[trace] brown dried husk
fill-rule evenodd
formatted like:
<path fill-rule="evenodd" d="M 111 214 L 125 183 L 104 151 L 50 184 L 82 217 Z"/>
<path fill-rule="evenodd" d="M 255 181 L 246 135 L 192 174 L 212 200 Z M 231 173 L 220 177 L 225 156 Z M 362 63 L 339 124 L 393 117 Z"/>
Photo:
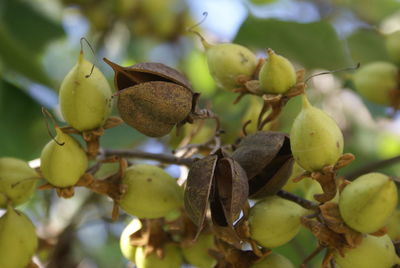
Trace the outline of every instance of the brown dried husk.
<path fill-rule="evenodd" d="M 161 137 L 169 133 L 174 126 L 185 119 L 191 110 L 192 106 L 192 92 L 183 86 L 168 82 L 155 81 L 142 83 L 138 85 L 130 87 L 120 91 L 117 107 L 122 118 L 125 122 L 145 135 L 152 137 Z"/>

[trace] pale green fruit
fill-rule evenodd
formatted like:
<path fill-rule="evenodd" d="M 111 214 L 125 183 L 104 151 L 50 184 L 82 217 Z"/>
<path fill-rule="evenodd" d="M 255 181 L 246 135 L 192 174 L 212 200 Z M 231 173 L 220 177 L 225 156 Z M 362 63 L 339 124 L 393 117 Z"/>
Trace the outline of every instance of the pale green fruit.
<path fill-rule="evenodd" d="M 73 186 L 85 172 L 88 166 L 88 159 L 85 152 L 80 145 L 75 139 L 58 128 L 56 128 L 56 140 L 51 140 L 43 149 L 41 155 L 41 170 L 46 180 L 55 187 L 66 187 Z M 63 145 L 57 144 L 57 142 L 61 144 L 63 143 Z"/>
<path fill-rule="evenodd" d="M 19 159 L 8 157 L 0 158 L 0 207 L 6 208 L 7 200 L 8 199 L 11 201 L 13 206 L 19 205 L 25 202 L 32 196 L 34 191 L 36 187 L 37 181 L 39 177 L 38 173 L 33 169 L 24 161 Z"/>
<path fill-rule="evenodd" d="M 397 187 L 391 178 L 383 174 L 377 173 L 369 173 L 358 178 L 344 188 L 340 196 L 339 205 L 340 214 L 347 225 L 356 230 L 363 233 L 371 233 L 376 231 L 385 226 L 389 218 L 396 208 L 397 202 Z"/>
<path fill-rule="evenodd" d="M 135 218 L 126 226 L 121 234 L 120 241 L 120 248 L 122 253 L 124 257 L 133 263 L 135 263 L 135 259 L 136 247 L 131 245 L 130 242 L 130 235 L 141 229 L 142 225 L 139 219 Z"/>
<path fill-rule="evenodd" d="M 269 57 L 262 66 L 259 74 L 260 88 L 263 92 L 271 94 L 282 94 L 286 92 L 295 85 L 296 81 L 296 73 L 294 68 L 290 61 L 285 58 L 285 57 L 275 54 L 272 49 L 268 49 L 268 53 Z"/>
<path fill-rule="evenodd" d="M 84 59 L 83 54 L 81 53 L 77 64 L 71 69 L 62 82 L 59 92 L 59 100 L 62 114 L 66 122 L 79 131 L 91 130 L 102 126 L 104 122 L 107 118 L 110 112 L 111 106 L 111 89 L 106 79 L 100 70 L 96 67 L 94 67 L 93 71 L 89 77 L 85 77 L 90 74 L 93 64 Z"/>
<path fill-rule="evenodd" d="M 361 67 L 355 74 L 353 78 L 354 84 L 356 89 L 361 96 L 370 101 L 381 105 L 390 106 L 392 102 L 392 98 L 390 95 L 390 91 L 398 88 L 398 73 L 399 71 L 395 65 L 391 63 L 387 62 L 372 62 L 374 63 L 369 63 Z"/>
<path fill-rule="evenodd" d="M 269 196 L 252 207 L 250 211 L 249 222 L 251 238 L 263 247 L 272 248 L 280 246 L 288 242 L 295 237 L 301 227 L 300 218 L 305 215 L 306 210 L 297 204 L 276 196 Z"/>
<path fill-rule="evenodd" d="M 396 210 L 390 217 L 386 226 L 387 228 L 387 233 L 392 240 L 396 241 L 400 240 L 400 210 Z"/>
<path fill-rule="evenodd" d="M 386 235 L 378 237 L 369 235 L 366 235 L 363 239 L 361 243 L 356 248 L 350 249 L 345 249 L 344 254 L 346 255 L 343 257 L 337 252 L 335 252 L 334 258 L 337 263 L 342 268 L 390 268 L 399 261 L 395 251 L 393 244 L 389 236 Z"/>
<path fill-rule="evenodd" d="M 211 249 L 215 249 L 214 240 L 214 236 L 211 234 L 201 234 L 195 242 L 191 246 L 182 247 L 182 252 L 185 259 L 192 265 L 196 267 L 203 268 L 211 268 L 215 266 L 217 262 L 217 260 L 209 255 L 208 250 Z"/>
<path fill-rule="evenodd" d="M 251 268 L 295 268 L 291 261 L 282 255 L 276 253 L 272 253 L 266 257 L 259 262 L 256 263 L 251 266 Z"/>
<path fill-rule="evenodd" d="M 392 60 L 397 63 L 400 63 L 400 31 L 397 31 L 390 34 L 386 37 L 386 45 L 387 51 Z"/>
<path fill-rule="evenodd" d="M 252 76 L 255 71 L 257 64 L 257 59 L 254 53 L 245 47 L 237 44 L 227 43 L 214 45 L 210 45 L 202 41 L 206 49 L 206 56 L 209 69 L 211 75 L 214 79 L 219 87 L 229 90 L 233 89 L 239 86 L 235 79 L 240 75 Z"/>
<path fill-rule="evenodd" d="M 343 153 L 343 136 L 341 131 L 335 121 L 327 114 L 323 111 L 312 106 L 309 102 L 305 94 L 302 95 L 302 110 L 296 118 L 294 122 L 290 133 L 291 149 L 296 162 L 303 168 L 308 171 L 318 171 L 328 165 L 334 165 Z"/>
<path fill-rule="evenodd" d="M 257 125 L 258 117 L 263 105 L 262 99 L 258 96 L 256 96 L 250 95 L 250 101 L 245 113 L 241 120 L 243 124 L 244 123 L 249 120 L 251 120 L 251 122 L 246 128 L 247 133 L 253 133 L 257 132 Z M 263 128 L 264 131 L 269 130 L 271 127 L 271 123 L 267 123 Z M 269 110 L 264 116 L 264 119 L 270 112 Z"/>
<path fill-rule="evenodd" d="M 137 268 L 180 268 L 183 262 L 182 254 L 181 253 L 179 247 L 173 244 L 166 244 L 164 247 L 164 257 L 161 259 L 157 256 L 155 252 L 152 253 L 147 256 L 144 256 L 144 252 L 143 247 L 138 247 L 136 251 L 135 257 Z"/>
<path fill-rule="evenodd" d="M 130 166 L 126 171 L 122 181 L 127 187 L 126 192 L 121 196 L 120 205 L 126 212 L 139 218 L 154 218 L 165 217 L 171 212 L 183 205 L 183 195 L 182 190 L 178 185 L 175 179 L 172 177 L 162 169 L 156 166 L 144 164 Z"/>
<path fill-rule="evenodd" d="M 285 185 L 283 186 L 282 190 L 299 195 L 299 196 L 304 197 L 313 181 L 311 178 L 304 178 L 301 180 L 297 182 L 293 182 L 293 179 L 296 178 L 305 172 L 306 171 L 302 168 L 295 162 L 292 169 L 292 173 L 290 177 L 287 181 Z"/>
<path fill-rule="evenodd" d="M 21 212 L 14 209 L 10 206 L 8 206 L 7 211 L 0 219 L 0 267 L 5 268 L 25 268 L 31 260 L 37 248 L 38 244 L 35 228 L 29 218 Z"/>

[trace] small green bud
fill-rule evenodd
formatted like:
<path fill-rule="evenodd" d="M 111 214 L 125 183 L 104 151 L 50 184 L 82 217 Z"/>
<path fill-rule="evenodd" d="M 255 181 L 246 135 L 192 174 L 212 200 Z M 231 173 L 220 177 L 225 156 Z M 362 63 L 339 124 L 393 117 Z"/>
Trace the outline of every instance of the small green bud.
<path fill-rule="evenodd" d="M 340 196 L 339 205 L 340 214 L 347 225 L 356 230 L 363 233 L 370 233 L 378 231 L 381 228 L 385 226 L 389 218 L 396 208 L 397 202 L 397 189 L 395 184 L 391 178 L 383 174 L 377 173 L 369 173 L 358 178 L 344 188 Z"/>
<path fill-rule="evenodd" d="M 88 159 L 85 152 L 77 141 L 57 127 L 55 140 L 51 140 L 43 149 L 41 155 L 41 170 L 46 180 L 55 187 L 67 187 L 75 185 L 79 179 L 85 172 L 88 166 Z"/>
<path fill-rule="evenodd" d="M 317 171 L 328 165 L 334 165 L 343 153 L 343 136 L 341 131 L 335 121 L 327 114 L 321 110 L 312 106 L 305 95 L 302 96 L 303 103 L 301 111 L 294 121 L 290 134 L 291 145 L 291 149 L 296 162 L 303 168 L 308 171 Z"/>
<path fill-rule="evenodd" d="M 11 201 L 13 206 L 16 206 L 26 202 L 33 194 L 37 183 L 37 179 L 39 179 L 39 175 L 34 169 L 30 168 L 28 164 L 24 161 L 19 159 L 8 157 L 0 158 L 0 207 L 5 208 L 7 203 L 7 197 Z"/>
<path fill-rule="evenodd" d="M 138 247 L 136 251 L 135 257 L 137 268 L 180 268 L 182 264 L 183 260 L 181 252 L 179 247 L 173 244 L 166 244 L 164 247 L 164 258 L 159 258 L 154 252 L 146 256 L 144 255 L 144 251 L 143 247 Z"/>
<path fill-rule="evenodd" d="M 261 260 L 262 261 L 257 262 L 250 267 L 252 268 L 295 268 L 295 267 L 291 261 L 282 255 L 275 253 L 271 253 L 271 254 Z"/>
<path fill-rule="evenodd" d="M 386 37 L 386 45 L 387 51 L 392 60 L 397 63 L 400 64 L 400 31 L 397 31 L 390 34 Z"/>
<path fill-rule="evenodd" d="M 217 264 L 217 260 L 210 256 L 208 252 L 209 249 L 215 249 L 214 240 L 214 236 L 211 234 L 201 234 L 193 244 L 186 247 L 182 247 L 182 252 L 185 259 L 192 265 L 196 267 L 203 268 L 212 268 Z"/>
<path fill-rule="evenodd" d="M 263 247 L 272 248 L 280 246 L 288 242 L 296 236 L 301 226 L 300 218 L 305 215 L 306 210 L 297 204 L 276 196 L 270 196 L 260 201 L 250 209 L 249 224 L 251 238 Z"/>
<path fill-rule="evenodd" d="M 111 89 L 106 79 L 100 70 L 95 66 L 92 73 L 91 72 L 93 65 L 85 59 L 82 53 L 81 53 L 77 64 L 71 69 L 62 82 L 59 93 L 59 100 L 62 114 L 66 122 L 79 131 L 91 130 L 102 126 L 109 114 L 111 109 Z"/>
<path fill-rule="evenodd" d="M 176 180 L 162 169 L 156 166 L 146 164 L 132 165 L 127 169 L 121 182 L 127 186 L 127 191 L 121 196 L 120 205 L 126 212 L 139 218 L 158 218 L 167 216 L 171 212 L 183 205 L 183 193 Z"/>
<path fill-rule="evenodd" d="M 135 258 L 136 248 L 138 247 L 130 245 L 130 235 L 141 229 L 142 226 L 140 220 L 136 218 L 135 218 L 126 226 L 121 234 L 120 241 L 120 248 L 122 253 L 124 257 L 130 261 L 130 262 L 135 263 Z"/>
<path fill-rule="evenodd" d="M 25 268 L 31 260 L 38 246 L 38 240 L 36 234 L 35 227 L 27 216 L 21 212 L 14 209 L 10 206 L 8 206 L 7 211 L 0 219 L 0 267 L 5 268 Z"/>
<path fill-rule="evenodd" d="M 261 68 L 259 75 L 260 87 L 263 92 L 271 94 L 282 94 L 288 91 L 292 87 L 296 84 L 296 73 L 294 68 L 290 61 L 285 58 L 285 57 L 275 54 L 272 49 L 268 49 L 267 52 L 269 56 Z"/>
<path fill-rule="evenodd" d="M 387 62 L 374 62 L 365 65 L 360 68 L 355 74 L 353 78 L 354 84 L 356 89 L 361 96 L 370 101 L 381 105 L 390 106 L 392 103 L 392 98 L 389 93 L 393 90 L 398 89 L 399 84 L 399 71 L 395 65 L 391 63 Z"/>

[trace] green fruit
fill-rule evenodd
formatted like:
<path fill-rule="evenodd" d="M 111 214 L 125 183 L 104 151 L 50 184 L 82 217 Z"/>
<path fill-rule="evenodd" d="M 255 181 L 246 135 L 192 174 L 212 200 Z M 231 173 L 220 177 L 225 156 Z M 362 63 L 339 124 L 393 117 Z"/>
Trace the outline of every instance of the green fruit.
<path fill-rule="evenodd" d="M 295 268 L 295 267 L 290 260 L 289 260 L 285 257 L 279 254 L 275 253 L 271 253 L 271 254 L 264 258 L 260 261 L 252 265 L 251 268 Z"/>
<path fill-rule="evenodd" d="M 83 54 L 81 53 L 77 64 L 71 69 L 62 82 L 59 93 L 59 99 L 61 112 L 66 122 L 79 131 L 84 131 L 94 129 L 102 126 L 104 122 L 107 118 L 110 112 L 111 106 L 111 89 L 106 79 L 100 70 L 96 67 L 94 67 L 92 74 L 91 71 L 93 64 L 84 59 Z"/>
<path fill-rule="evenodd" d="M 262 99 L 258 96 L 254 96 L 250 95 L 250 101 L 246 111 L 241 121 L 244 123 L 249 120 L 251 120 L 251 122 L 246 128 L 246 132 L 249 133 L 253 133 L 257 132 L 257 123 L 259 114 L 263 106 Z M 272 123 L 267 123 L 263 128 L 262 130 L 266 131 L 270 129 Z M 264 119 L 270 112 L 269 110 L 264 116 Z"/>
<path fill-rule="evenodd" d="M 159 258 L 155 252 L 152 253 L 147 256 L 144 255 L 144 251 L 143 247 L 138 247 L 136 251 L 135 257 L 137 268 L 180 268 L 183 262 L 182 254 L 181 253 L 179 247 L 173 244 L 166 244 L 164 247 L 164 258 Z"/>
<path fill-rule="evenodd" d="M 192 245 L 186 247 L 182 247 L 182 252 L 185 259 L 192 265 L 196 267 L 203 268 L 211 268 L 215 266 L 217 262 L 217 260 L 210 256 L 208 252 L 209 249 L 215 249 L 214 240 L 214 236 L 211 234 L 201 234 L 198 238 Z"/>
<path fill-rule="evenodd" d="M 374 63 L 369 63 L 361 67 L 355 74 L 353 78 L 354 84 L 356 89 L 361 96 L 370 101 L 381 105 L 390 106 L 392 103 L 392 97 L 390 96 L 390 92 L 398 88 L 399 77 L 397 68 L 394 64 L 387 62 L 372 62 Z"/>
<path fill-rule="evenodd" d="M 294 68 L 290 61 L 285 58 L 285 57 L 275 54 L 272 49 L 268 49 L 268 53 L 269 57 L 262 66 L 259 75 L 260 87 L 263 92 L 271 94 L 282 94 L 288 91 L 292 87 L 296 84 L 296 73 Z"/>
<path fill-rule="evenodd" d="M 126 192 L 121 196 L 120 205 L 126 212 L 139 218 L 158 218 L 167 216 L 171 212 L 183 205 L 183 195 L 182 190 L 178 185 L 175 179 L 173 178 L 162 169 L 152 165 L 144 164 L 140 164 L 129 167 L 126 171 L 122 181 L 127 187 Z"/>
<path fill-rule="evenodd" d="M 7 211 L 0 219 L 0 267 L 5 268 L 25 268 L 30 262 L 38 246 L 38 240 L 36 234 L 35 227 L 27 216 L 8 205 Z"/>
<path fill-rule="evenodd" d="M 393 244 L 388 235 L 386 235 L 379 237 L 367 235 L 357 247 L 352 249 L 345 249 L 344 254 L 346 256 L 342 257 L 338 252 L 335 253 L 334 258 L 337 264 L 342 268 L 391 268 L 394 264 L 398 263 L 398 258 L 395 252 Z"/>
<path fill-rule="evenodd" d="M 28 164 L 24 161 L 19 159 L 8 157 L 0 158 L 0 207 L 5 208 L 7 203 L 7 198 L 11 201 L 13 206 L 16 206 L 26 202 L 33 194 L 36 187 L 37 181 L 39 177 L 38 173 L 34 169 L 30 168 Z"/>
<path fill-rule="evenodd" d="M 137 247 L 131 245 L 130 242 L 130 235 L 141 229 L 142 225 L 139 219 L 135 218 L 126 226 L 121 234 L 120 241 L 120 248 L 122 253 L 124 257 L 130 261 L 130 262 L 135 263 L 135 257 L 136 249 Z"/>
<path fill-rule="evenodd" d="M 299 196 L 304 197 L 309 188 L 313 182 L 311 178 L 304 178 L 298 182 L 294 182 L 293 179 L 296 178 L 306 171 L 302 168 L 295 162 L 292 169 L 292 173 L 291 175 L 284 186 L 283 186 L 282 190 L 299 195 Z"/>
<path fill-rule="evenodd" d="M 391 240 L 397 241 L 400 240 L 400 210 L 396 210 L 390 217 L 386 226 L 387 228 L 387 233 Z"/>
<path fill-rule="evenodd" d="M 254 53 L 245 47 L 240 45 L 229 43 L 213 45 L 209 45 L 203 40 L 203 44 L 206 49 L 206 56 L 209 69 L 211 75 L 214 79 L 219 87 L 229 90 L 236 88 L 241 85 L 237 83 L 236 79 L 239 75 L 252 76 L 255 71 L 257 64 L 257 59 Z"/>
<path fill-rule="evenodd" d="M 291 145 L 291 149 L 296 162 L 303 168 L 308 171 L 317 171 L 328 165 L 334 165 L 343 153 L 343 136 L 341 131 L 335 121 L 327 114 L 323 111 L 312 106 L 309 102 L 305 94 L 301 97 L 303 101 L 302 110 L 296 118 L 293 124 L 290 135 Z"/>
<path fill-rule="evenodd" d="M 392 60 L 397 63 L 400 63 L 400 31 L 396 31 L 388 35 L 386 39 L 386 45 L 387 51 Z"/>
<path fill-rule="evenodd" d="M 66 187 L 73 186 L 85 172 L 88 166 L 88 159 L 85 152 L 77 141 L 72 137 L 65 133 L 60 129 L 56 127 L 56 134 L 55 140 L 51 140 L 43 149 L 41 155 L 41 170 L 46 180 L 55 187 Z M 62 144 L 64 145 L 59 145 L 58 143 Z"/>
<path fill-rule="evenodd" d="M 302 207 L 295 203 L 276 196 L 270 196 L 257 203 L 256 205 L 252 207 L 250 211 L 249 222 L 251 238 L 263 247 L 272 248 L 280 246 L 288 242 L 295 237 L 301 227 L 300 218 L 305 215 L 306 211 Z"/>
<path fill-rule="evenodd" d="M 381 228 L 385 226 L 389 218 L 396 208 L 397 202 L 397 187 L 391 178 L 383 174 L 377 173 L 370 173 L 362 176 L 353 181 L 352 183 L 345 187 L 340 196 L 339 205 L 340 214 L 347 225 L 356 230 L 363 233 L 370 233 L 378 231 Z"/>

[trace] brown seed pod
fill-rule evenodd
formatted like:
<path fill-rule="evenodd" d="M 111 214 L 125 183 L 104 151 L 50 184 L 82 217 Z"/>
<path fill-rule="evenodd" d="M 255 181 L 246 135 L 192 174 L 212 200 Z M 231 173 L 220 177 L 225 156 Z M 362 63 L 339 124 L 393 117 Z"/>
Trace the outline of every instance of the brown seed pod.
<path fill-rule="evenodd" d="M 175 125 L 185 119 L 191 110 L 192 106 L 192 92 L 180 85 L 169 82 L 157 81 L 152 81 L 139 84 L 126 88 L 120 92 L 118 102 L 118 109 L 122 118 L 125 122 L 145 135 L 152 137 L 160 137 L 168 134 Z"/>

